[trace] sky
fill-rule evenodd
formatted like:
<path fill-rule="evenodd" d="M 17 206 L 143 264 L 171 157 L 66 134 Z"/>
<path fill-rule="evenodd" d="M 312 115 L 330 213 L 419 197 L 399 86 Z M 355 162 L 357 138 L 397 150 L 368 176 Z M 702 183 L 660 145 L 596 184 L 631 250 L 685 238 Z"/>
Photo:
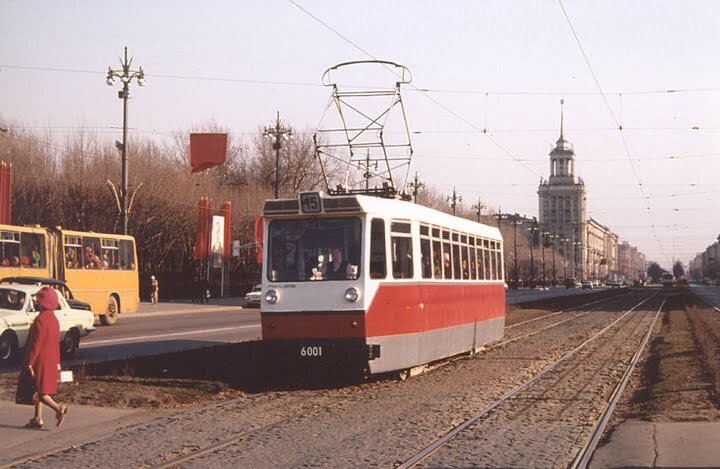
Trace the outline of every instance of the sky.
<path fill-rule="evenodd" d="M 451 194 L 454 187 L 467 208 L 481 200 L 493 209 L 537 216 L 537 184 L 549 175 L 549 152 L 559 136 L 560 100 L 564 98 L 565 136 L 576 148 L 576 172 L 587 184 L 589 214 L 667 269 L 675 258 L 685 263 L 717 239 L 720 227 L 720 35 L 717 29 L 720 1 L 582 1 L 576 0 L 360 1 L 278 0 L 256 1 L 118 1 L 114 2 L 2 0 L 0 12 L 0 121 L 54 135 L 58 140 L 84 126 L 111 140 L 121 137 L 122 107 L 116 92 L 104 83 L 108 67 L 119 68 L 119 57 L 126 45 L 135 67 L 142 66 L 146 74 L 146 87 L 132 86 L 128 123 L 134 134 L 163 142 L 174 132 L 215 122 L 240 138 L 249 138 L 280 113 L 281 119 L 298 131 L 314 132 L 329 112 L 330 89 L 320 83 L 324 70 L 345 61 L 380 59 L 402 64 L 412 73 L 413 81 L 401 89 L 414 151 L 409 172 L 440 193 Z M 374 86 L 383 73 L 391 86 L 397 78 L 382 69 L 380 75 L 360 72 L 352 78 L 360 85 Z"/>

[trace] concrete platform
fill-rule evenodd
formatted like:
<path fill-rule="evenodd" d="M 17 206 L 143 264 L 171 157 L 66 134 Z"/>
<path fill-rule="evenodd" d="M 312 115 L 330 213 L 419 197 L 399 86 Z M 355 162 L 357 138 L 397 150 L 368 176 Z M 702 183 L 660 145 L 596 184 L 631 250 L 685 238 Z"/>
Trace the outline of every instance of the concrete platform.
<path fill-rule="evenodd" d="M 589 465 L 590 468 L 607 468 L 630 467 L 655 468 L 720 467 L 720 422 L 687 422 L 659 423 L 631 420 L 625 422 L 618 427 L 607 444 L 597 449 Z"/>
<path fill-rule="evenodd" d="M 17 405 L 12 402 L 0 400 L 0 467 L 5 467 L 19 461 L 66 449 L 92 441 L 96 441 L 104 438 L 121 428 L 151 420 L 169 413 L 165 411 L 154 411 L 146 409 L 134 410 L 122 410 L 110 408 L 76 405 L 68 405 L 68 415 L 60 428 L 56 427 L 56 421 L 52 410 L 45 408 L 43 418 L 45 425 L 43 429 L 28 429 L 23 427 L 34 414 L 31 406 Z"/>

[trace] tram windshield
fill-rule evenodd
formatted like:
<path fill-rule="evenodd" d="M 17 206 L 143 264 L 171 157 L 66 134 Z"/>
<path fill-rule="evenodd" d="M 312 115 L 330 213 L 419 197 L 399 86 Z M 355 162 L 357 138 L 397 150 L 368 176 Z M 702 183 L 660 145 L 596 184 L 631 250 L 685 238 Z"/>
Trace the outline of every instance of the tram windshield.
<path fill-rule="evenodd" d="M 352 216 L 338 218 L 282 220 L 274 220 L 269 223 L 268 246 L 268 259 L 266 265 L 268 280 L 275 282 L 286 282 L 340 280 L 352 280 L 358 278 L 360 270 L 361 232 L 361 220 Z"/>

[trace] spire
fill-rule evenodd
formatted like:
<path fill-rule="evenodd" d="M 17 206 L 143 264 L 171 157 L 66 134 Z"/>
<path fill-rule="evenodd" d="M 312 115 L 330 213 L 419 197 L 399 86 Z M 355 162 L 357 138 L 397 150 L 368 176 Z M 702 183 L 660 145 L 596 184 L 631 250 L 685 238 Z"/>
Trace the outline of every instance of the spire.
<path fill-rule="evenodd" d="M 561 116 L 560 135 L 560 140 L 564 140 L 563 133 L 563 126 L 564 114 L 563 110 L 564 106 L 564 99 L 562 99 L 560 100 L 561 108 Z"/>

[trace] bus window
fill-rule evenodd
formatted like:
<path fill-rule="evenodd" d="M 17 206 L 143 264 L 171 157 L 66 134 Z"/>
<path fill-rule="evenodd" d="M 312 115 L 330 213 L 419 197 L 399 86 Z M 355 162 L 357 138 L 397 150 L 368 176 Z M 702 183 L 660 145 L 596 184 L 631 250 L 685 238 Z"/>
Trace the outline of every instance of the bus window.
<path fill-rule="evenodd" d="M 373 219 L 371 223 L 370 265 L 370 278 L 386 278 L 387 273 L 386 264 L 385 231 L 385 227 L 384 220 L 380 219 Z"/>
<path fill-rule="evenodd" d="M 24 267 L 41 268 L 46 267 L 45 250 L 45 236 L 37 233 L 22 233 L 21 238 L 21 262 Z"/>
<path fill-rule="evenodd" d="M 461 263 L 460 248 L 456 241 L 455 243 L 452 244 L 453 274 L 453 279 L 462 279 L 461 270 Z"/>
<path fill-rule="evenodd" d="M 101 242 L 102 247 L 101 256 L 102 268 L 105 269 L 118 270 L 120 266 L 119 259 L 119 248 L 118 246 L 119 240 L 115 239 L 102 239 Z"/>
<path fill-rule="evenodd" d="M 76 236 L 65 236 L 64 240 L 65 250 L 64 252 L 66 269 L 75 269 L 82 268 L 80 261 L 82 258 L 82 251 L 81 238 Z"/>
<path fill-rule="evenodd" d="M 16 267 L 20 266 L 20 233 L 11 231 L 0 231 L 0 258 L 1 256 L 0 264 L 5 267 L 9 266 Z"/>
<path fill-rule="evenodd" d="M 392 252 L 393 274 L 393 278 L 412 278 L 413 276 L 412 238 L 408 237 L 392 236 Z"/>
<path fill-rule="evenodd" d="M 100 239 L 95 237 L 82 237 L 83 256 L 82 261 L 85 269 L 102 269 L 102 263 L 99 256 L 100 250 Z"/>
<path fill-rule="evenodd" d="M 134 242 L 131 240 L 124 240 L 120 239 L 119 242 L 119 257 L 120 269 L 125 270 L 134 270 L 136 269 L 134 257 L 135 248 L 134 247 Z"/>
<path fill-rule="evenodd" d="M 474 245 L 471 245 L 469 249 L 470 267 L 470 279 L 474 280 L 477 279 L 477 272 L 476 253 L 476 249 Z"/>

